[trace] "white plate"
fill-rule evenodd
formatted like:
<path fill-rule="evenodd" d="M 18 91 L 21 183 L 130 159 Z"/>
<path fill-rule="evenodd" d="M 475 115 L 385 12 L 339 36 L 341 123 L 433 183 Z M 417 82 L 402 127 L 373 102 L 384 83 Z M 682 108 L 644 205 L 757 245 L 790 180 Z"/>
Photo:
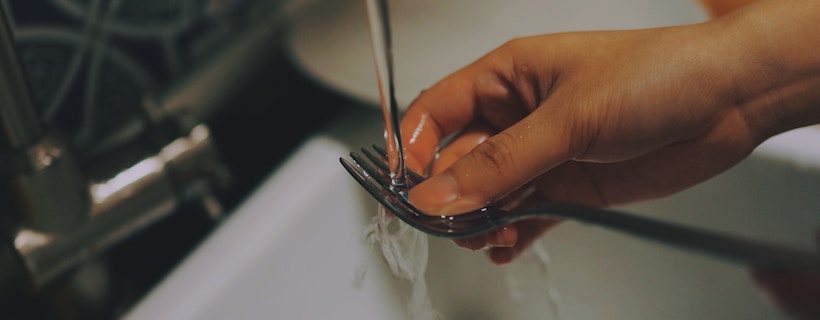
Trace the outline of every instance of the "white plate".
<path fill-rule="evenodd" d="M 618 1 L 584 0 L 401 0 L 390 2 L 394 49 L 396 94 L 400 107 L 406 107 L 420 92 L 440 79 L 514 37 L 553 32 L 600 29 L 629 29 L 694 23 L 706 20 L 706 14 L 696 0 L 624 0 Z M 309 75 L 332 89 L 377 106 L 379 99 L 364 0 L 334 0 L 330 1 L 313 1 L 293 13 L 287 48 L 297 65 Z"/>

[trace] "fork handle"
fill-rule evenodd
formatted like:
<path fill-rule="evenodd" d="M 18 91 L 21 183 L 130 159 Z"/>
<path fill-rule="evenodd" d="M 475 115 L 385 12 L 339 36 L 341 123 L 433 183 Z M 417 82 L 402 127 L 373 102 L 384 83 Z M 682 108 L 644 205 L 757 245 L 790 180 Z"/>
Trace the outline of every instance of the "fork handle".
<path fill-rule="evenodd" d="M 555 204 L 547 207 L 533 210 L 531 214 L 542 216 L 546 215 L 570 219 L 621 231 L 631 235 L 702 253 L 747 266 L 772 269 L 807 268 L 820 268 L 820 255 L 814 252 L 737 237 L 682 225 L 625 213 L 616 210 L 596 208 L 567 204 Z"/>

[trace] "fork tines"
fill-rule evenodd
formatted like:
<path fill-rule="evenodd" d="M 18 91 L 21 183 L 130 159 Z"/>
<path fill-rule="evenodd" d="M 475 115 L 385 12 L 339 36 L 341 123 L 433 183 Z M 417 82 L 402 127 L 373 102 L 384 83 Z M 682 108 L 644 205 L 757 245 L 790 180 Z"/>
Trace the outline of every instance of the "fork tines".
<path fill-rule="evenodd" d="M 380 168 L 382 172 L 390 172 L 387 163 L 387 151 L 383 148 L 376 145 L 372 145 L 372 148 L 379 154 L 377 155 L 365 148 L 361 149 L 364 154 L 368 157 L 370 161 L 374 163 Z M 405 169 L 406 177 L 409 183 L 413 185 L 417 184 L 424 180 L 423 176 L 409 169 Z"/>
<path fill-rule="evenodd" d="M 431 235 L 450 238 L 466 236 L 477 232 L 474 227 L 479 220 L 486 220 L 487 224 L 481 223 L 485 228 L 495 221 L 501 211 L 491 211 L 481 210 L 456 216 L 447 216 L 427 215 L 417 210 L 406 197 L 406 192 L 409 188 L 423 180 L 422 176 L 407 169 L 407 179 L 408 185 L 404 187 L 394 187 L 388 169 L 386 154 L 385 150 L 373 145 L 374 152 L 362 147 L 363 157 L 354 152 L 349 153 L 353 163 L 341 157 L 340 162 L 360 185 L 395 216 L 412 226 Z"/>
<path fill-rule="evenodd" d="M 374 161 L 372 164 L 354 152 L 350 152 L 350 156 L 354 163 L 352 163 L 344 158 L 340 158 L 340 162 L 356 181 L 375 199 L 395 216 L 412 226 L 425 231 L 424 226 L 421 221 L 433 218 L 421 215 L 412 207 L 401 192 L 392 187 L 391 181 L 389 175 L 385 171 L 377 169 L 384 166 L 382 161 Z"/>
<path fill-rule="evenodd" d="M 354 152 L 350 152 L 350 158 L 354 161 L 352 163 L 341 157 L 340 162 L 359 184 L 383 205 L 395 212 L 393 213 L 402 214 L 394 211 L 404 211 L 410 213 L 416 212 L 406 199 L 403 193 L 407 189 L 393 187 L 392 181 L 386 162 L 386 154 L 383 149 L 374 146 L 376 153 L 366 149 L 362 148 L 365 158 Z M 416 173 L 408 179 L 409 186 L 422 180 Z"/>

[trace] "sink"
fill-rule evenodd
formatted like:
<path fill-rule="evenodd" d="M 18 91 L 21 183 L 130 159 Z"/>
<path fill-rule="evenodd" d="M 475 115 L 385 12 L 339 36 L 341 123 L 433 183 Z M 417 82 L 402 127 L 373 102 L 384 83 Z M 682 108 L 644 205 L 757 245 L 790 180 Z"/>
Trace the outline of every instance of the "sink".
<path fill-rule="evenodd" d="M 290 52 L 295 65 L 317 82 L 352 99 L 352 106 L 330 125 L 309 136 L 277 169 L 267 176 L 203 242 L 157 286 L 127 313 L 126 319 L 411 319 L 408 303 L 411 286 L 392 275 L 379 252 L 364 243 L 361 234 L 377 211 L 377 204 L 344 170 L 337 159 L 363 146 L 383 141 L 382 119 L 376 106 L 378 99 L 362 2 L 341 1 L 305 1 L 303 7 L 295 7 Z M 446 239 L 430 238 L 426 282 L 433 308 L 447 319 L 787 319 L 779 310 L 767 304 L 751 284 L 746 268 L 689 252 L 638 239 L 614 231 L 568 221 L 544 236 L 535 249 L 507 266 L 492 265 L 482 253 L 460 249 Z M 571 1 L 515 0 L 520 6 L 501 6 L 501 0 L 473 0 L 473 7 L 465 7 L 466 0 L 395 1 L 398 94 L 401 105 L 406 105 L 421 88 L 500 43 L 501 39 L 535 30 L 542 32 L 598 28 L 632 28 L 702 21 L 705 17 L 693 1 L 624 0 L 615 5 L 605 1 Z M 766 142 L 738 166 L 700 185 L 670 197 L 620 208 L 633 213 L 699 227 L 814 250 L 813 235 L 820 227 L 820 147 L 820 130 L 815 126 L 787 132 Z M 504 25 L 503 17 L 514 17 L 514 9 L 531 18 L 543 12 L 545 26 L 515 20 L 510 28 L 492 34 L 489 27 Z M 368 265 L 363 284 L 356 286 L 358 269 Z M 418 43 L 423 35 L 439 45 L 426 47 Z M 585 7 L 594 12 L 593 19 L 580 19 Z M 551 303 L 550 291 L 558 294 L 557 310 Z M 445 40 L 457 34 L 465 35 L 461 41 Z M 544 270 L 544 254 L 550 258 Z M 476 41 L 484 35 L 488 42 Z"/>
<path fill-rule="evenodd" d="M 607 29 L 631 29 L 684 24 L 705 21 L 707 16 L 696 0 L 621 0 L 615 1 L 581 0 L 421 0 L 417 1 L 389 1 L 394 59 L 396 98 L 400 107 L 406 106 L 426 87 L 478 58 L 512 38 L 543 33 Z M 379 99 L 364 0 L 301 0 L 294 10 L 287 45 L 288 52 L 294 59 L 295 64 L 308 75 L 329 88 L 378 106 Z"/>
<path fill-rule="evenodd" d="M 362 242 L 362 232 L 378 206 L 343 169 L 337 160 L 353 150 L 380 140 L 381 118 L 376 109 L 365 105 L 351 109 L 333 125 L 309 138 L 238 207 L 235 212 L 163 281 L 128 313 L 127 319 L 260 319 L 408 319 L 409 283 L 392 276 L 378 252 Z M 434 308 L 448 319 L 549 319 L 553 312 L 547 292 L 554 290 L 559 296 L 560 319 L 787 319 L 776 309 L 766 304 L 750 282 L 745 268 L 678 249 L 643 241 L 614 231 L 568 221 L 547 234 L 539 243 L 550 258 L 545 278 L 533 253 L 502 267 L 490 264 L 482 253 L 461 249 L 444 239 L 430 238 L 426 280 Z M 674 196 L 622 208 L 635 213 L 719 231 L 813 249 L 812 236 L 820 226 L 820 183 L 820 153 L 806 147 L 820 140 L 820 129 L 810 126 L 773 138 L 734 168 L 702 184 Z M 369 265 L 362 287 L 354 285 L 358 267 Z"/>

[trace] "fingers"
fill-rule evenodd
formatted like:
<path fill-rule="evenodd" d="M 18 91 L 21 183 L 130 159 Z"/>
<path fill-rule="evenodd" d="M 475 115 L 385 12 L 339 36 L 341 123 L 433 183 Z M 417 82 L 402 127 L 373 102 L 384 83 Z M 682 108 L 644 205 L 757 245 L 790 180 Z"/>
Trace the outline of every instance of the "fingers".
<path fill-rule="evenodd" d="M 537 110 L 511 127 L 487 139 L 444 170 L 416 186 L 409 193 L 409 199 L 420 210 L 433 214 L 455 215 L 477 209 L 499 200 L 512 191 L 522 186 L 531 179 L 571 158 L 569 132 L 559 116 L 545 118 L 539 115 L 543 108 Z"/>
<path fill-rule="evenodd" d="M 471 250 L 479 250 L 498 247 L 513 247 L 518 241 L 518 229 L 513 225 L 508 225 L 486 233 L 463 239 L 459 239 L 453 240 L 456 245 L 463 248 Z"/>
<path fill-rule="evenodd" d="M 475 122 L 470 125 L 451 140 L 445 147 L 440 150 L 430 172 L 434 175 L 444 170 L 461 157 L 469 152 L 475 147 L 494 134 L 494 129 L 490 126 L 483 122 Z M 484 249 L 490 247 L 509 247 L 514 245 L 517 241 L 517 229 L 512 226 L 507 226 L 479 235 L 470 238 L 454 240 L 454 243 L 463 248 L 474 250 Z M 525 198 L 532 193 L 532 190 L 521 190 L 519 195 L 514 199 Z M 507 206 L 516 206 L 518 201 L 512 200 L 505 203 L 503 209 Z"/>
<path fill-rule="evenodd" d="M 509 78 L 512 70 L 512 57 L 504 52 L 501 47 L 457 72 L 451 74 L 420 94 L 411 104 L 402 117 L 400 128 L 404 141 L 406 165 L 414 171 L 424 172 L 433 159 L 442 141 L 451 135 L 460 132 L 473 122 L 483 122 L 497 128 L 505 128 L 525 116 L 528 112 L 517 90 L 513 89 Z"/>
<path fill-rule="evenodd" d="M 769 302 L 785 311 L 789 314 L 797 319 L 816 319 L 820 318 L 820 270 L 775 271 L 753 270 L 751 275 L 754 282 L 762 291 Z"/>
<path fill-rule="evenodd" d="M 488 257 L 493 263 L 501 265 L 506 264 L 512 261 L 525 251 L 546 232 L 559 223 L 559 220 L 551 219 L 529 219 L 514 223 L 514 226 L 517 230 L 518 241 L 512 246 L 504 247 L 498 246 L 489 248 L 487 252 Z"/>
<path fill-rule="evenodd" d="M 480 144 L 490 137 L 496 132 L 488 125 L 482 122 L 476 122 L 471 124 L 451 140 L 446 146 L 442 147 L 436 156 L 435 160 L 432 164 L 430 174 L 435 175 L 443 171 L 462 156 L 468 153 L 476 146 Z"/>
<path fill-rule="evenodd" d="M 504 131 L 487 139 L 448 168 L 415 187 L 409 193 L 409 198 L 421 211 L 433 214 L 457 214 L 479 208 L 502 197 L 546 169 L 566 159 L 565 134 L 560 134 L 564 126 L 555 124 L 561 120 L 535 119 L 529 111 L 535 108 L 537 103 L 534 92 L 543 90 L 531 87 L 533 83 L 543 83 L 529 78 L 533 72 L 515 73 L 516 66 L 509 51 L 515 45 L 507 45 L 494 51 L 465 68 L 449 76 L 421 94 L 406 112 L 402 120 L 402 130 L 407 137 L 407 163 L 412 169 L 425 168 L 433 158 L 439 145 L 444 138 L 466 127 L 471 123 L 482 121 Z M 527 145 L 539 145 L 533 149 Z"/>
<path fill-rule="evenodd" d="M 768 302 L 780 308 L 797 319 L 816 319 L 820 318 L 820 270 L 784 270 L 778 271 L 758 269 L 752 269 L 750 274 L 754 284 L 761 290 Z M 820 246 L 820 232 L 815 233 L 815 240 Z"/>
<path fill-rule="evenodd" d="M 509 42 L 466 67 L 452 74 L 420 94 L 404 114 L 401 124 L 408 167 L 416 171 L 428 167 L 443 139 L 466 128 L 470 123 L 485 122 L 501 132 L 486 140 L 448 168 L 415 187 L 409 193 L 409 198 L 421 211 L 433 214 L 457 214 L 476 209 L 501 198 L 539 173 L 566 160 L 567 138 L 565 119 L 555 110 L 542 111 L 538 104 L 553 77 L 551 65 L 543 60 L 544 51 L 532 48 L 544 46 L 535 38 Z"/>
<path fill-rule="evenodd" d="M 400 124 L 405 151 L 405 161 L 408 168 L 418 172 L 426 172 L 428 165 L 432 162 L 442 140 L 452 134 L 461 130 L 473 122 L 476 102 L 471 80 L 471 72 L 467 71 L 469 67 L 445 78 L 432 87 L 421 93 L 403 115 Z"/>

